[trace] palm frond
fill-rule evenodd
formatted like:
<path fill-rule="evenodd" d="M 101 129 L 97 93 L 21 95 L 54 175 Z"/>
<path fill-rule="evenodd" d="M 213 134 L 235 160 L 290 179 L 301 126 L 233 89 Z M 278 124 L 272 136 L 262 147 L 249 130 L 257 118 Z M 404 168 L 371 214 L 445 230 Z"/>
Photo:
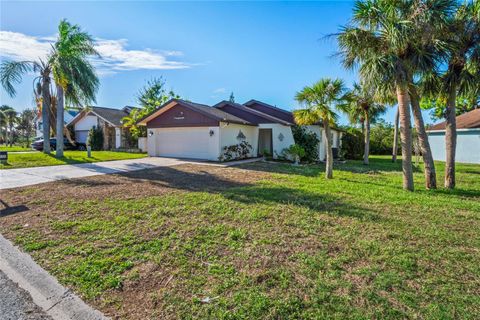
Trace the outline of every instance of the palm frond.
<path fill-rule="evenodd" d="M 9 96 L 13 97 L 16 95 L 16 91 L 14 85 L 20 83 L 23 75 L 24 74 L 32 69 L 32 61 L 3 61 L 0 66 L 0 81 L 3 87 Z"/>

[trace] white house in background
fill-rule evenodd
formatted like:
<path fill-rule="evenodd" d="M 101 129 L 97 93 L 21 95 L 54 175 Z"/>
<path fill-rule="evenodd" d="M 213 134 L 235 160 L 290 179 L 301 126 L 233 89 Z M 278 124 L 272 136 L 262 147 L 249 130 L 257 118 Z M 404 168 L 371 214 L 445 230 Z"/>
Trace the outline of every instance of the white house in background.
<path fill-rule="evenodd" d="M 238 144 L 243 141 L 248 142 L 252 147 L 250 156 L 254 157 L 269 153 L 275 158 L 281 155 L 284 149 L 295 143 L 291 128 L 294 123 L 292 113 L 256 100 L 251 100 L 242 105 L 226 101 L 221 102 L 212 107 L 179 99 L 172 99 L 143 119 L 137 124 L 147 126 L 147 149 L 150 156 L 158 156 L 199 159 L 217 161 L 223 152 L 223 148 Z"/>
<path fill-rule="evenodd" d="M 473 163 L 480 164 L 480 108 L 463 114 L 456 117 L 457 135 L 456 158 L 456 162 L 467 163 Z M 434 160 L 445 161 L 446 157 L 445 132 L 446 122 L 442 122 L 434 125 L 427 130 L 428 137 Z"/>
<path fill-rule="evenodd" d="M 43 139 L 43 124 L 41 112 L 39 111 L 35 119 L 36 137 L 42 137 Z M 69 109 L 64 111 L 64 122 L 67 126 L 80 111 L 79 109 Z"/>
<path fill-rule="evenodd" d="M 126 107 L 119 109 L 100 107 L 90 107 L 83 110 L 75 116 L 75 118 L 68 124 L 74 128 L 75 136 L 76 141 L 86 143 L 87 141 L 89 130 L 94 127 L 98 127 L 102 128 L 104 139 L 103 149 L 107 150 L 123 148 L 128 148 L 129 130 L 123 126 L 122 119 L 130 113 L 133 108 L 126 105 Z"/>

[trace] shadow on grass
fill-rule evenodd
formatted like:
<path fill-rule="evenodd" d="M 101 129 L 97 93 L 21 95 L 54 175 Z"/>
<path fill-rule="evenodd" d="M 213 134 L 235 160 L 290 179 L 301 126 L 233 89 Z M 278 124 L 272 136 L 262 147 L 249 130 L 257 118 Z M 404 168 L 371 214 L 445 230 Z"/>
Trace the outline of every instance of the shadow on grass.
<path fill-rule="evenodd" d="M 0 202 L 3 207 L 0 211 L 0 218 L 19 213 L 28 211 L 29 210 L 30 210 L 27 206 L 23 205 L 11 206 L 7 203 L 0 199 Z"/>

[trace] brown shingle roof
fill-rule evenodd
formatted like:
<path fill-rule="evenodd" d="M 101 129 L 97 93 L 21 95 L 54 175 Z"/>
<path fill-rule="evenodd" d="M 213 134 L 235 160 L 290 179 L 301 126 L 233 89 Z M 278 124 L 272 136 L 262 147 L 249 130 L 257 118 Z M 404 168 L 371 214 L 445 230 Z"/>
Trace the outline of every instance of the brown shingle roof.
<path fill-rule="evenodd" d="M 457 129 L 465 129 L 480 128 L 480 108 L 478 108 L 473 110 L 466 113 L 460 115 L 456 117 L 456 125 Z M 427 130 L 445 130 L 446 124 L 445 120 L 444 122 L 439 123 L 432 126 Z"/>

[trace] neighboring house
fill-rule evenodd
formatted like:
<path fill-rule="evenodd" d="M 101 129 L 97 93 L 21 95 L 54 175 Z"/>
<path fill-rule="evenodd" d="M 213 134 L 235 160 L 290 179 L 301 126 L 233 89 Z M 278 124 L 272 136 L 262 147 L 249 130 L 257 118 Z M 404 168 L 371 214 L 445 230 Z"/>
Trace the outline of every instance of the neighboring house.
<path fill-rule="evenodd" d="M 87 141 L 89 130 L 94 127 L 98 127 L 102 128 L 104 139 L 103 149 L 107 150 L 123 148 L 129 148 L 129 144 L 130 134 L 128 128 L 123 127 L 122 119 L 129 114 L 132 109 L 133 108 L 128 106 L 121 109 L 108 108 L 102 107 L 89 107 L 83 110 L 69 123 L 74 129 L 76 141 L 86 143 Z"/>
<path fill-rule="evenodd" d="M 39 111 L 36 116 L 35 121 L 36 137 L 43 137 L 43 125 L 41 112 Z M 69 109 L 64 111 L 64 122 L 67 126 L 80 111 L 79 109 Z"/>
<path fill-rule="evenodd" d="M 224 147 L 238 144 L 243 141 L 248 142 L 252 147 L 250 156 L 254 157 L 267 153 L 276 158 L 287 148 L 294 143 L 291 127 L 294 123 L 292 113 L 258 101 L 252 100 L 242 105 L 226 101 L 219 102 L 214 107 L 173 98 L 138 123 L 147 127 L 147 148 L 150 156 L 158 156 L 199 159 L 217 161 L 222 154 Z"/>
<path fill-rule="evenodd" d="M 476 163 L 480 164 L 480 108 L 463 114 L 456 117 L 457 136 L 456 157 L 456 162 L 471 163 Z M 446 159 L 445 132 L 446 121 L 432 126 L 427 130 L 428 137 L 434 160 L 445 161 Z"/>

